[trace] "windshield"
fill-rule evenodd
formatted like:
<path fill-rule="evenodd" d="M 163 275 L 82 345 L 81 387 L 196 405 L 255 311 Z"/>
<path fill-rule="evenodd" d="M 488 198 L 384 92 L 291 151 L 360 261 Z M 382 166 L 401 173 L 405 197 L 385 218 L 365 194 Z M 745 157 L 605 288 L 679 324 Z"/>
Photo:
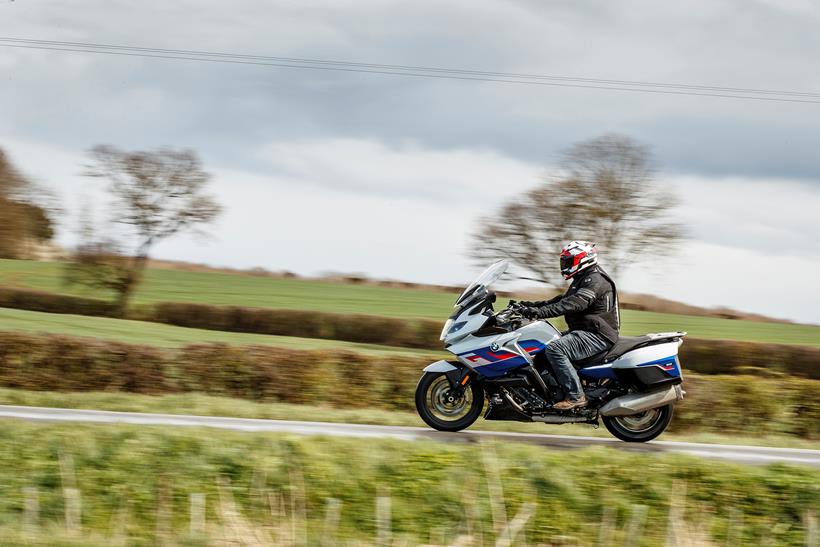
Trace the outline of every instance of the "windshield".
<path fill-rule="evenodd" d="M 510 263 L 508 260 L 501 260 L 491 265 L 474 281 L 466 288 L 456 302 L 456 305 L 463 304 L 477 292 L 482 292 L 495 282 L 508 270 Z"/>

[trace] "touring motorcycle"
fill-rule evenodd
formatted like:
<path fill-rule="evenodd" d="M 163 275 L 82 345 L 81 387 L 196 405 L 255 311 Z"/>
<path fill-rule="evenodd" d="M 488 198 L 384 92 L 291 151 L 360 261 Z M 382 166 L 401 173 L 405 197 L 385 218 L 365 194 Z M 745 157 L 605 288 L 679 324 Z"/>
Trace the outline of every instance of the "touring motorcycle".
<path fill-rule="evenodd" d="M 419 416 L 432 428 L 444 431 L 459 431 L 472 425 L 480 416 L 487 402 L 484 419 L 556 424 L 587 423 L 597 426 L 600 419 L 611 434 L 626 442 L 646 442 L 659 436 L 670 424 L 675 403 L 683 398 L 682 373 L 677 353 L 686 332 L 653 333 L 635 337 L 621 337 L 610 349 L 574 363 L 589 403 L 586 407 L 563 411 L 554 409 L 553 404 L 566 398 L 543 350 L 563 335 L 548 321 L 527 319 L 521 313 L 522 306 L 513 301 L 501 311 L 493 311 L 496 295 L 490 288 L 508 270 L 509 261 L 500 261 L 491 266 L 466 288 L 456 301 L 453 312 L 445 323 L 440 339 L 456 359 L 437 361 L 426 367 L 416 389 L 415 400 Z"/>

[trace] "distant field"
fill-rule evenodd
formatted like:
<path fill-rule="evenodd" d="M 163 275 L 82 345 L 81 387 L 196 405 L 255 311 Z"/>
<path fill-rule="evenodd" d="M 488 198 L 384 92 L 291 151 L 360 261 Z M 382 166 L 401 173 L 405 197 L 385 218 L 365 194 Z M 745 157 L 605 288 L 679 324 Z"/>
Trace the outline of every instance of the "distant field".
<path fill-rule="evenodd" d="M 446 318 L 453 304 L 454 295 L 429 291 L 368 286 L 295 279 L 275 279 L 270 277 L 220 273 L 150 269 L 133 302 L 145 304 L 171 301 L 254 307 L 316 310 L 345 313 L 366 313 L 389 316 Z M 28 261 L 0 260 L 0 285 L 85 296 L 100 297 L 99 291 L 75 287 L 66 287 L 62 282 L 62 264 Z"/>
<path fill-rule="evenodd" d="M 147 304 L 165 301 L 174 301 L 221 305 L 314 310 L 342 313 L 363 313 L 399 317 L 421 317 L 442 320 L 449 314 L 454 298 L 452 294 L 414 289 L 403 289 L 306 280 L 282 279 L 233 274 L 153 269 L 149 271 L 135 298 L 135 303 Z M 801 345 L 820 347 L 820 327 L 814 326 L 732 320 L 708 317 L 623 310 L 623 335 L 635 335 L 654 331 L 685 330 L 693 337 Z M 62 286 L 61 265 L 54 263 L 0 260 L 0 285 L 87 296 L 99 296 L 99 292 Z M 63 328 L 71 327 L 69 320 Z"/>
<path fill-rule="evenodd" d="M 90 337 L 121 342 L 154 346 L 164 348 L 176 348 L 191 344 L 222 342 L 235 345 L 268 345 L 307 350 L 322 349 L 347 349 L 372 355 L 398 354 L 439 356 L 438 352 L 331 340 L 225 332 L 185 328 L 155 323 L 71 315 L 53 314 L 0 308 L 0 331 L 11 331 L 33 333 L 43 333 Z"/>

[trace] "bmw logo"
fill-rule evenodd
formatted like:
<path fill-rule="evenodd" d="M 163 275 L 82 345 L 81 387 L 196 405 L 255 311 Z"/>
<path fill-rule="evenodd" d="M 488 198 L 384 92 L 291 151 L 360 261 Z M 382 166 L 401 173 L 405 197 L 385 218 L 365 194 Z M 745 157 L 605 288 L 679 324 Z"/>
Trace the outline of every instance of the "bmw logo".
<path fill-rule="evenodd" d="M 493 343 L 490 347 L 491 351 L 495 352 L 499 350 L 499 346 L 497 343 Z"/>

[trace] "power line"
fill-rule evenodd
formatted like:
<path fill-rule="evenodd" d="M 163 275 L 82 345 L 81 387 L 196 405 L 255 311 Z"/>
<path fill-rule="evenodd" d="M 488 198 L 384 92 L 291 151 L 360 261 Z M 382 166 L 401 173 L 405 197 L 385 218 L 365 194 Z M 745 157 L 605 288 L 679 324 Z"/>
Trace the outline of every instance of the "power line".
<path fill-rule="evenodd" d="M 689 84 L 667 83 L 560 76 L 483 71 L 423 66 L 381 64 L 331 60 L 268 56 L 189 50 L 169 49 L 76 42 L 41 40 L 0 37 L 0 41 L 55 46 L 67 46 L 108 50 L 123 50 L 170 54 L 178 54 L 285 62 L 308 63 L 326 65 L 336 65 L 397 70 L 407 70 L 515 78 L 537 79 L 606 84 L 686 89 L 794 96 L 802 96 L 820 98 L 820 93 L 750 88 L 725 87 Z"/>
<path fill-rule="evenodd" d="M 0 46 L 15 48 L 81 53 L 93 53 L 119 56 L 263 66 L 283 68 L 319 70 L 459 80 L 478 81 L 619 91 L 661 94 L 698 96 L 765 101 L 820 104 L 820 93 L 778 90 L 621 80 L 613 80 L 551 75 L 526 74 L 418 66 L 369 63 L 346 61 L 253 55 L 219 52 L 141 47 L 133 46 L 0 37 Z"/>

